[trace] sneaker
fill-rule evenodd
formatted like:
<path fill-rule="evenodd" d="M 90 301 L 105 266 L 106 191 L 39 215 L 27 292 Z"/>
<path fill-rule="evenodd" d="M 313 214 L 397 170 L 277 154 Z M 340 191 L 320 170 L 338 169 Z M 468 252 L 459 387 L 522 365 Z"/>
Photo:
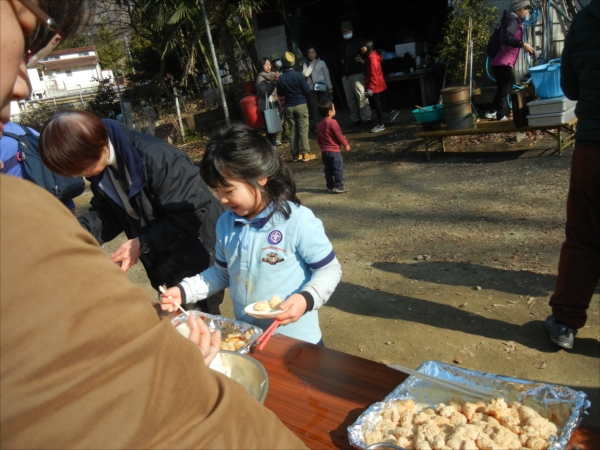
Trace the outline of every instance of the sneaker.
<path fill-rule="evenodd" d="M 303 155 L 298 156 L 290 155 L 291 161 L 292 162 L 298 162 L 302 160 L 301 157 Z"/>
<path fill-rule="evenodd" d="M 304 162 L 308 162 L 313 160 L 316 159 L 316 155 L 315 155 L 311 153 L 306 153 L 302 155 L 303 157 L 302 161 Z"/>
<path fill-rule="evenodd" d="M 507 116 L 503 116 L 503 117 L 497 120 L 501 121 L 507 121 L 509 120 Z"/>
<path fill-rule="evenodd" d="M 487 119 L 496 119 L 497 117 L 496 112 L 493 112 L 489 111 L 485 113 L 484 116 Z"/>
<path fill-rule="evenodd" d="M 385 128 L 383 124 L 379 125 L 377 125 L 373 128 L 371 130 L 372 133 L 376 133 L 384 130 Z"/>
<path fill-rule="evenodd" d="M 572 349 L 574 344 L 574 338 L 577 334 L 577 330 L 569 327 L 569 326 L 556 320 L 553 315 L 547 317 L 545 323 L 545 327 L 546 331 L 550 334 L 551 341 L 560 346 L 567 349 Z"/>
<path fill-rule="evenodd" d="M 282 145 L 282 142 L 278 140 L 275 142 L 275 146 L 279 146 Z"/>
<path fill-rule="evenodd" d="M 334 189 L 332 189 L 328 188 L 327 191 L 329 193 L 333 193 L 334 191 Z"/>
<path fill-rule="evenodd" d="M 394 121 L 397 117 L 399 113 L 399 111 L 397 110 L 392 110 L 390 113 L 390 117 L 389 121 L 390 123 Z"/>
<path fill-rule="evenodd" d="M 331 192 L 334 194 L 343 194 L 349 191 L 349 189 L 342 188 L 340 189 L 338 188 L 334 188 Z"/>

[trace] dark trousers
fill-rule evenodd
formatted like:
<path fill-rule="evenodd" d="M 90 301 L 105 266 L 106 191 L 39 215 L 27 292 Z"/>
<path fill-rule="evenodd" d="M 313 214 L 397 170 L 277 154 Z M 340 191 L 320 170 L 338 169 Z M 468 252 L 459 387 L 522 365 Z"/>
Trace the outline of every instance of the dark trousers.
<path fill-rule="evenodd" d="M 383 125 L 382 112 L 381 97 L 382 93 L 376 93 L 378 94 L 373 94 L 369 99 L 370 108 L 375 109 L 377 116 L 377 124 L 379 125 Z"/>
<path fill-rule="evenodd" d="M 492 67 L 496 80 L 497 90 L 492 103 L 492 111 L 496 112 L 497 119 L 500 119 L 506 115 L 507 111 L 507 97 L 510 93 L 513 83 L 513 69 L 509 66 L 494 66 Z"/>
<path fill-rule="evenodd" d="M 343 159 L 340 152 L 322 151 L 322 159 L 324 166 L 324 170 L 327 189 L 331 189 L 335 188 L 342 189 L 344 188 L 343 179 Z"/>
<path fill-rule="evenodd" d="M 573 328 L 579 329 L 585 325 L 587 318 L 586 313 L 595 289 L 600 279 L 600 147 L 583 146 L 576 144 L 573 154 L 569 190 L 567 201 L 566 239 L 562 245 L 558 268 L 557 287 L 549 302 L 555 318 Z"/>

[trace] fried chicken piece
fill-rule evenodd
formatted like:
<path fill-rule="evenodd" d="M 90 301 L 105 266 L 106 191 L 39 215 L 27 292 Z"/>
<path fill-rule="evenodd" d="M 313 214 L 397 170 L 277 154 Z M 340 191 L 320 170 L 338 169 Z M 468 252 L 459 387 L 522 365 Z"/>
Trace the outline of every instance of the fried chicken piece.
<path fill-rule="evenodd" d="M 383 438 L 383 433 L 378 429 L 373 429 L 364 433 L 365 444 L 370 445 L 376 443 L 381 442 Z"/>
<path fill-rule="evenodd" d="M 415 447 L 416 450 L 432 450 L 432 449 L 428 441 L 420 434 L 418 432 L 414 439 Z"/>
<path fill-rule="evenodd" d="M 543 404 L 536 400 L 532 398 L 526 398 L 522 401 L 523 406 L 527 406 L 531 408 L 540 415 L 540 416 L 549 420 L 552 418 L 552 411 L 546 408 Z"/>
<path fill-rule="evenodd" d="M 539 437 L 529 437 L 526 442 L 525 445 L 528 449 L 535 450 L 546 450 L 549 446 L 549 442 L 546 440 Z"/>
<path fill-rule="evenodd" d="M 464 436 L 456 435 L 452 435 L 446 442 L 446 446 L 453 450 L 461 450 L 463 446 L 463 443 L 467 440 Z"/>
<path fill-rule="evenodd" d="M 423 436 L 428 442 L 432 442 L 433 439 L 440 434 L 441 430 L 438 426 L 430 422 L 418 427 L 417 431 L 417 435 Z"/>
<path fill-rule="evenodd" d="M 418 425 L 422 425 L 428 422 L 432 419 L 432 416 L 423 411 L 420 412 L 414 415 L 413 420 L 413 424 Z"/>
<path fill-rule="evenodd" d="M 442 437 L 442 433 L 434 438 L 430 441 L 431 448 L 434 450 L 442 450 L 446 444 L 444 437 Z"/>
<path fill-rule="evenodd" d="M 400 415 L 395 404 L 391 404 L 382 410 L 381 414 L 384 419 L 388 419 L 395 423 L 396 424 L 398 423 L 400 419 Z"/>
<path fill-rule="evenodd" d="M 443 403 L 440 403 L 436 408 L 436 412 L 441 416 L 446 417 L 450 417 L 450 415 L 454 412 L 460 412 L 461 408 L 460 405 L 454 404 L 456 403 L 451 404 L 448 406 Z"/>
<path fill-rule="evenodd" d="M 501 450 L 497 445 L 488 435 L 484 433 L 480 433 L 480 434 L 477 438 L 476 442 L 477 446 L 480 450 Z"/>
<path fill-rule="evenodd" d="M 521 427 L 521 434 L 519 435 L 519 439 L 522 445 L 525 446 L 527 441 L 530 437 L 539 437 L 537 430 L 529 425 L 524 425 L 526 426 Z"/>
<path fill-rule="evenodd" d="M 521 422 L 520 416 L 518 411 L 514 409 L 509 408 L 502 412 L 498 419 L 501 424 L 513 432 L 513 433 L 520 434 L 521 430 L 519 426 Z"/>
<path fill-rule="evenodd" d="M 473 425 L 466 424 L 455 427 L 451 437 L 458 435 L 459 436 L 463 436 L 468 439 L 475 441 L 479 435 L 481 431 L 480 429 Z"/>
<path fill-rule="evenodd" d="M 397 401 L 396 404 L 397 407 L 401 406 L 405 408 L 407 410 L 414 410 L 415 408 L 415 404 L 413 400 L 409 398 L 410 399 L 401 400 Z"/>
<path fill-rule="evenodd" d="M 496 398 L 491 400 L 485 408 L 484 413 L 490 416 L 492 416 L 498 419 L 502 415 L 503 415 L 508 407 L 505 402 L 503 398 Z"/>
<path fill-rule="evenodd" d="M 413 425 L 411 425 L 407 427 L 399 427 L 395 428 L 394 433 L 397 439 L 398 438 L 402 437 L 406 438 L 410 440 L 413 439 L 414 435 L 417 431 L 417 426 Z"/>
<path fill-rule="evenodd" d="M 564 426 L 572 413 L 571 408 L 567 404 L 563 403 L 552 403 L 549 408 L 552 413 L 552 416 L 550 420 L 554 423 L 560 428 L 564 427 Z"/>
<path fill-rule="evenodd" d="M 529 418 L 525 424 L 532 426 L 538 432 L 538 436 L 542 438 L 547 440 L 551 435 L 557 435 L 558 431 L 556 425 L 546 419 L 542 417 L 536 418 Z"/>
<path fill-rule="evenodd" d="M 521 449 L 521 443 L 517 435 L 506 428 L 502 427 L 498 427 L 493 433 L 491 433 L 490 437 L 496 444 L 499 448 L 504 449 Z"/>
<path fill-rule="evenodd" d="M 435 415 L 437 416 L 432 417 L 431 422 L 438 426 L 440 426 L 451 423 L 450 422 L 450 421 L 447 417 L 439 416 Z"/>
<path fill-rule="evenodd" d="M 403 437 L 399 437 L 396 441 L 396 445 L 406 449 L 409 450 L 413 450 L 415 449 L 415 445 L 412 439 L 410 439 Z"/>
<path fill-rule="evenodd" d="M 413 421 L 414 413 L 410 411 L 405 411 L 400 417 L 399 424 L 403 427 L 411 427 L 413 423 Z"/>
<path fill-rule="evenodd" d="M 459 412 L 454 411 L 449 415 L 450 424 L 454 426 L 463 425 L 467 423 L 467 419 L 464 415 Z"/>
<path fill-rule="evenodd" d="M 476 413 L 479 406 L 478 404 L 469 402 L 465 402 L 461 407 L 460 411 L 469 421 L 472 420 L 474 414 Z"/>

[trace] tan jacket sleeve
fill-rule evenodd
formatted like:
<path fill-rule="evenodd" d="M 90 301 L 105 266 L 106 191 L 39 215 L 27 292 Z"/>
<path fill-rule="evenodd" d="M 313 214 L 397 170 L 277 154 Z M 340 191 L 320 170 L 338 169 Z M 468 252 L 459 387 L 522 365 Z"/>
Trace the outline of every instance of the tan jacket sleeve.
<path fill-rule="evenodd" d="M 93 238 L 58 200 L 28 181 L 0 175 L 0 212 L 2 219 L 0 250 L 1 271 L 0 350 L 0 394 L 1 448 L 229 448 L 305 448 L 302 442 L 282 424 L 274 414 L 249 396 L 239 384 L 207 368 L 196 345 L 176 333 L 168 321 L 159 319 L 146 292 L 129 281 L 127 275 L 114 265 Z"/>

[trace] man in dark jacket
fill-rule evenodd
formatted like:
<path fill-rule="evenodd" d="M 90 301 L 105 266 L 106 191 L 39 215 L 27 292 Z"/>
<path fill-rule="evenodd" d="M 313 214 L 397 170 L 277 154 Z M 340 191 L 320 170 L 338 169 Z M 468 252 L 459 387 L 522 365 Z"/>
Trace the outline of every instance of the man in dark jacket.
<path fill-rule="evenodd" d="M 315 159 L 315 155 L 310 153 L 310 148 L 308 139 L 309 123 L 309 115 L 306 98 L 309 91 L 309 87 L 304 76 L 299 72 L 294 70 L 295 57 L 291 52 L 286 52 L 282 59 L 283 67 L 283 71 L 276 84 L 278 94 L 285 97 L 285 105 L 284 114 L 288 127 L 292 161 L 294 162 L 299 161 L 308 162 Z"/>
<path fill-rule="evenodd" d="M 344 40 L 339 44 L 339 50 L 342 57 L 341 61 L 342 65 L 342 82 L 353 125 L 357 126 L 369 123 L 371 118 L 371 111 L 369 105 L 368 100 L 364 95 L 365 90 L 364 85 L 364 64 L 357 59 L 360 55 L 360 50 L 362 39 L 353 34 L 353 27 L 351 23 L 346 21 L 341 24 L 341 31 Z"/>
<path fill-rule="evenodd" d="M 575 113 L 578 119 L 567 204 L 566 239 L 561 249 L 558 270 L 557 287 L 549 302 L 553 312 L 544 323 L 553 343 L 565 348 L 572 349 L 577 331 L 585 325 L 587 318 L 586 312 L 600 278 L 600 0 L 592 0 L 590 4 L 579 12 L 574 18 L 565 41 L 561 64 L 561 88 L 568 99 L 577 100 Z"/>
<path fill-rule="evenodd" d="M 109 242 L 124 232 L 129 239 L 110 256 L 125 272 L 140 259 L 155 290 L 164 283 L 169 287 L 177 284 L 184 278 L 202 272 L 214 262 L 216 238 L 216 221 L 225 210 L 201 179 L 198 167 L 193 165 L 184 152 L 153 136 L 140 133 L 115 120 L 100 120 L 92 114 L 81 111 L 54 114 L 42 130 L 40 141 L 40 155 L 46 166 L 63 175 L 83 175 L 90 180 L 93 195 L 89 211 L 78 218 L 80 224 L 94 236 L 100 244 Z M 198 306 L 202 311 L 217 315 L 224 295 L 220 293 Z M 93 156 L 94 164 L 86 163 L 86 155 L 95 151 L 97 145 L 99 157 Z"/>

